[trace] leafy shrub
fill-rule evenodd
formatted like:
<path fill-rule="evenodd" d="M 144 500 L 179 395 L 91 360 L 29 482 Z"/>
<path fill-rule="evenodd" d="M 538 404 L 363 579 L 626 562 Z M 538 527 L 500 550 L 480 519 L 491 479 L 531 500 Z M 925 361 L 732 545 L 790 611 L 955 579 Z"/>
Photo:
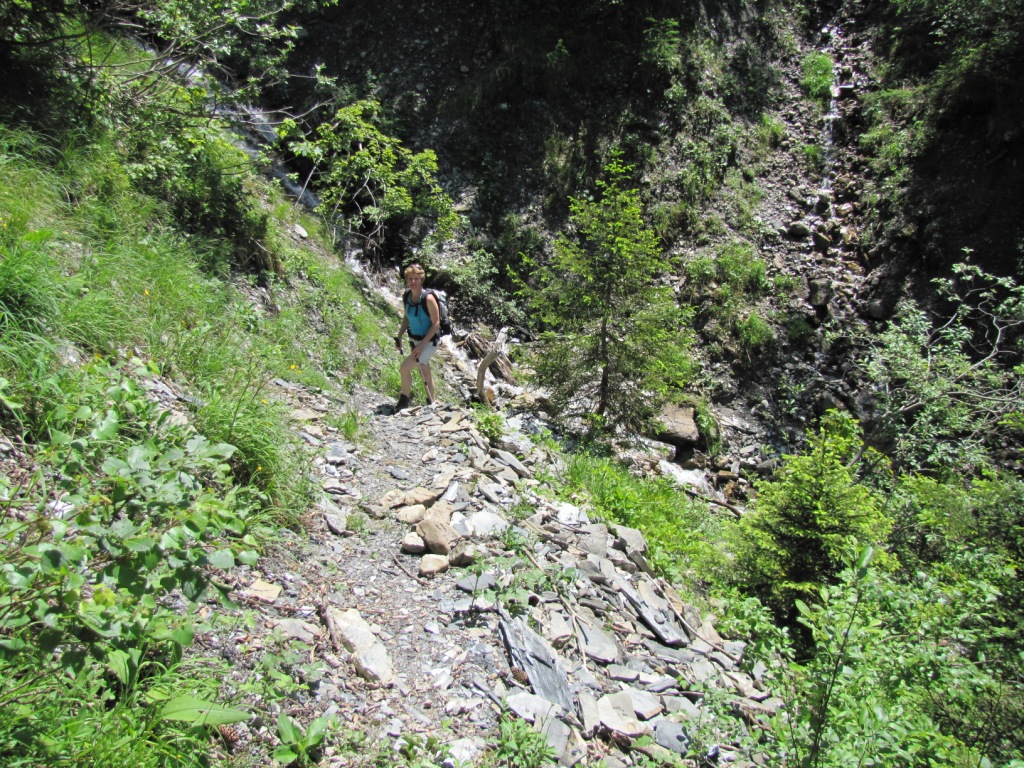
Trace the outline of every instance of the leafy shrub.
<path fill-rule="evenodd" d="M 509 716 L 501 719 L 499 743 L 494 753 L 498 766 L 510 768 L 544 768 L 555 765 L 557 757 L 555 751 L 549 744 L 545 735 L 535 730 L 526 722 L 514 717 Z"/>
<path fill-rule="evenodd" d="M 684 266 L 684 272 L 689 282 L 696 286 L 703 288 L 711 284 L 717 278 L 717 269 L 715 261 L 711 256 L 698 256 L 687 261 Z"/>
<path fill-rule="evenodd" d="M 1019 413 L 1024 372 L 1020 367 L 1008 368 L 998 361 L 1009 352 L 1008 336 L 1024 325 L 1024 289 L 1011 278 L 996 278 L 970 263 L 954 264 L 952 278 L 933 280 L 937 294 L 946 301 L 952 315 L 937 323 L 926 313 L 910 304 L 900 307 L 888 328 L 876 338 L 867 339 L 867 353 L 863 359 L 863 370 L 875 388 L 876 410 L 875 440 L 886 444 L 898 463 L 911 469 L 961 473 L 966 469 L 987 467 L 994 439 L 1001 435 L 1005 416 Z"/>
<path fill-rule="evenodd" d="M 1022 703 L 1019 688 L 1000 681 L 997 666 L 970 646 L 986 631 L 978 628 L 978 611 L 991 587 L 973 568 L 950 583 L 921 572 L 903 582 L 870 566 L 870 549 L 839 576 L 836 586 L 822 588 L 815 604 L 799 603 L 800 621 L 813 639 L 813 651 L 783 679 L 790 705 L 788 727 L 780 730 L 781 748 L 805 765 L 844 766 L 867 754 L 880 763 L 912 766 L 1014 764 L 1022 756 L 1018 724 Z M 959 651 L 950 653 L 949 641 L 956 636 Z"/>
<path fill-rule="evenodd" d="M 131 733 L 158 752 L 164 739 L 175 740 L 176 727 L 166 727 L 162 721 L 183 719 L 182 698 L 168 700 L 168 690 L 181 689 L 184 682 L 166 673 L 192 639 L 190 620 L 176 616 L 157 599 L 175 590 L 189 600 L 202 600 L 211 588 L 211 571 L 257 560 L 245 531 L 252 506 L 244 490 L 233 483 L 227 462 L 234 448 L 213 443 L 185 427 L 172 423 L 134 378 L 148 376 L 140 367 L 130 377 L 99 361 L 76 376 L 69 372 L 61 379 L 65 396 L 44 414 L 52 445 L 41 456 L 41 473 L 1 502 L 0 544 L 6 577 L 0 581 L 0 623 L 5 633 L 0 649 L 0 711 L 0 742 L 7 754 L 58 762 L 94 748 L 122 756 L 133 754 L 124 738 L 97 741 L 92 726 L 124 720 L 117 734 Z M 128 718 L 125 709 L 144 694 L 151 704 L 167 701 L 148 716 Z M 33 707 L 13 706 L 29 690 L 35 695 Z M 225 722 L 245 718 L 247 714 L 224 710 Z M 102 702 L 110 717 L 96 715 L 96 702 Z M 183 740 L 189 751 L 206 747 Z"/>
<path fill-rule="evenodd" d="M 473 410 L 472 414 L 474 423 L 478 431 L 493 444 L 497 442 L 504 434 L 505 428 L 505 422 L 503 417 L 500 412 L 494 411 L 487 406 L 477 405 Z"/>
<path fill-rule="evenodd" d="M 749 242 L 735 241 L 721 248 L 716 260 L 716 274 L 719 282 L 737 288 L 754 297 L 761 295 L 769 288 L 765 261 L 755 257 L 754 247 Z"/>
<path fill-rule="evenodd" d="M 312 175 L 322 200 L 321 211 L 331 219 L 340 213 L 350 219 L 352 231 L 361 234 L 369 248 L 381 248 L 388 227 L 417 216 L 430 216 L 436 220 L 440 237 L 447 237 L 459 222 L 451 200 L 436 180 L 437 160 L 433 150 L 414 152 L 403 146 L 400 140 L 382 130 L 381 107 L 377 101 L 363 100 L 338 109 L 331 120 L 306 133 L 294 119 L 285 120 L 278 132 L 291 151 L 313 163 Z"/>

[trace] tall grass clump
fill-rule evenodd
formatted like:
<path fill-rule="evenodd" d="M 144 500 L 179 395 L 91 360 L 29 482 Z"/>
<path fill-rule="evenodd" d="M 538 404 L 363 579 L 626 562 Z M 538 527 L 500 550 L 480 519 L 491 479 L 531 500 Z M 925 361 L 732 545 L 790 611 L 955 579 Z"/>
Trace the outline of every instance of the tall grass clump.
<path fill-rule="evenodd" d="M 801 86 L 805 94 L 823 109 L 827 109 L 831 99 L 831 89 L 834 83 L 833 61 L 829 55 L 821 52 L 814 52 L 805 56 L 801 64 L 802 73 Z"/>
<path fill-rule="evenodd" d="M 260 342 L 257 327 L 250 331 L 237 322 L 231 284 L 208 273 L 209 252 L 218 250 L 217 235 L 184 237 L 164 207 L 125 183 L 124 165 L 115 143 L 100 139 L 90 146 L 76 133 L 64 145 L 45 150 L 40 142 L 13 135 L 26 151 L 0 164 L 0 243 L 4 257 L 0 264 L 0 322 L 6 330 L 0 349 L 0 375 L 9 381 L 4 390 L 24 405 L 16 414 L 36 436 L 45 435 L 48 413 L 60 395 L 60 386 L 51 392 L 46 384 L 62 377 L 61 367 L 89 357 L 117 358 L 127 353 L 138 354 L 151 363 L 153 369 L 182 383 L 193 394 L 196 425 L 214 440 L 236 445 L 232 463 L 239 482 L 259 487 L 271 509 L 300 509 L 308 500 L 304 473 L 289 448 L 290 433 L 283 413 L 268 404 L 264 384 L 285 365 L 282 359 L 300 359 L 304 336 L 299 327 L 286 344 Z M 335 320 L 335 327 L 349 326 L 346 312 Z M 14 193 L 31 178 L 31 194 Z M 52 350 L 64 347 L 69 351 L 61 359 Z M 33 160 L 38 156 L 51 162 L 48 167 Z"/>

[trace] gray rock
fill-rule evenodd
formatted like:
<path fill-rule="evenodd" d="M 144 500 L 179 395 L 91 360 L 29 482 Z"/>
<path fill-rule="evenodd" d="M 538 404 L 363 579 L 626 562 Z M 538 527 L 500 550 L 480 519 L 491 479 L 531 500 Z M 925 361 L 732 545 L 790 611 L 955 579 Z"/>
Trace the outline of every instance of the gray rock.
<path fill-rule="evenodd" d="M 578 621 L 577 626 L 583 649 L 587 656 L 601 663 L 611 663 L 617 661 L 620 655 L 618 647 L 613 636 L 603 630 L 582 621 Z"/>
<path fill-rule="evenodd" d="M 573 629 L 560 612 L 551 612 L 545 627 L 545 636 L 554 648 L 560 648 L 573 638 Z"/>
<path fill-rule="evenodd" d="M 385 684 L 391 683 L 394 679 L 394 667 L 383 644 L 374 635 L 369 625 L 354 608 L 343 612 L 330 606 L 327 610 L 328 624 L 333 638 L 350 652 L 352 661 L 359 675 L 369 680 Z"/>
<path fill-rule="evenodd" d="M 663 696 L 662 700 L 665 707 L 668 712 L 674 714 L 690 719 L 699 720 L 701 716 L 700 708 L 688 698 L 684 696 Z"/>
<path fill-rule="evenodd" d="M 647 543 L 642 534 L 639 530 L 625 526 L 612 524 L 612 530 L 616 537 L 613 547 L 631 555 L 635 552 L 646 553 L 647 549 Z"/>
<path fill-rule="evenodd" d="M 681 755 L 686 755 L 690 738 L 682 724 L 666 718 L 658 722 L 655 727 L 655 740 L 661 746 Z"/>
<path fill-rule="evenodd" d="M 464 539 L 460 539 L 452 547 L 451 551 L 448 556 L 449 562 L 453 567 L 469 567 L 488 555 L 485 549 Z"/>
<path fill-rule="evenodd" d="M 811 229 L 804 221 L 793 221 L 788 225 L 787 232 L 791 238 L 800 239 L 800 240 L 808 238 L 811 234 Z"/>
<path fill-rule="evenodd" d="M 609 730 L 629 739 L 635 739 L 641 736 L 650 735 L 652 731 L 650 726 L 637 720 L 633 713 L 632 700 L 627 692 L 623 691 L 607 695 L 598 700 L 598 713 L 601 724 Z"/>
<path fill-rule="evenodd" d="M 456 587 L 461 590 L 468 593 L 480 593 L 493 588 L 496 586 L 496 580 L 492 572 L 484 572 L 479 574 L 470 574 L 462 578 L 456 582 Z"/>
<path fill-rule="evenodd" d="M 677 679 L 668 675 L 663 675 L 651 683 L 647 684 L 646 689 L 650 692 L 656 694 L 660 694 L 678 687 Z"/>
<path fill-rule="evenodd" d="M 827 278 L 816 278 L 808 281 L 808 301 L 810 305 L 817 308 L 827 306 L 832 296 L 832 286 L 831 281 Z"/>
<path fill-rule="evenodd" d="M 323 455 L 329 465 L 347 464 L 352 457 L 347 446 L 344 442 L 333 442 L 327 446 L 327 452 Z"/>
<path fill-rule="evenodd" d="M 674 619 L 666 601 L 657 596 L 646 579 L 641 582 L 638 589 L 634 590 L 623 578 L 616 581 L 616 587 L 633 608 L 644 623 L 663 644 L 670 646 L 683 646 L 690 638 Z"/>
<path fill-rule="evenodd" d="M 580 717 L 583 725 L 583 734 L 585 738 L 590 738 L 600 724 L 600 717 L 597 699 L 589 693 L 584 691 L 579 693 L 576 698 Z"/>
<path fill-rule="evenodd" d="M 664 406 L 659 418 L 663 428 L 655 434 L 657 440 L 679 447 L 693 447 L 699 444 L 701 436 L 696 420 L 696 410 L 691 406 L 682 406 L 671 404 Z"/>
<path fill-rule="evenodd" d="M 577 542 L 577 546 L 584 551 L 597 555 L 601 557 L 606 557 L 608 553 L 608 540 L 609 536 L 607 527 L 602 524 L 591 524 L 580 527 L 580 534 Z"/>
<path fill-rule="evenodd" d="M 524 478 L 532 476 L 530 471 L 520 462 L 518 458 L 511 453 L 507 451 L 499 449 L 491 449 L 490 454 L 501 463 L 515 471 L 518 476 Z"/>
<path fill-rule="evenodd" d="M 639 671 L 617 664 L 611 664 L 606 669 L 607 676 L 614 680 L 625 682 L 632 682 L 637 680 L 639 676 Z"/>
<path fill-rule="evenodd" d="M 558 705 L 565 711 L 572 711 L 572 695 L 570 691 L 564 663 L 548 642 L 531 630 L 522 618 L 516 618 L 511 620 L 503 619 L 498 626 L 513 664 L 524 670 L 536 694 Z"/>
<path fill-rule="evenodd" d="M 633 711 L 636 717 L 641 720 L 649 720 L 662 712 L 665 709 L 659 699 L 654 695 L 642 690 L 627 686 L 622 689 L 629 695 L 632 705 Z"/>
<path fill-rule="evenodd" d="M 493 537 L 502 535 L 509 525 L 502 516 L 486 510 L 474 514 L 468 517 L 465 522 L 471 535 Z"/>

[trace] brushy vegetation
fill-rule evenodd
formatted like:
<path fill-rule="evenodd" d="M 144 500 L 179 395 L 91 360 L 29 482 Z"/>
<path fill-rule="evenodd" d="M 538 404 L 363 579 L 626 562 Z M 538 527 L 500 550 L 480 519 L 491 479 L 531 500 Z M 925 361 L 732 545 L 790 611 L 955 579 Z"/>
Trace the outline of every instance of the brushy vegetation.
<path fill-rule="evenodd" d="M 217 662 L 187 654 L 199 626 L 169 598 L 195 603 L 227 599 L 217 571 L 255 562 L 274 528 L 297 521 L 314 497 L 283 409 L 268 383 L 276 377 L 317 386 L 329 374 L 344 384 L 388 385 L 394 367 L 383 327 L 394 324 L 388 313 L 331 255 L 332 235 L 263 180 L 220 121 L 210 119 L 206 102 L 149 59 L 85 26 L 82 37 L 60 37 L 61 23 L 76 25 L 78 7 L 68 4 L 50 29 L 23 27 L 23 33 L 56 36 L 36 42 L 63 50 L 63 60 L 37 60 L 34 49 L 4 49 L 9 61 L 50 80 L 49 103 L 4 101 L 0 138 L 0 426 L 7 451 L 0 479 L 0 760 L 6 765 L 198 765 L 210 760 L 210 728 L 252 717 Z M 280 762 L 310 765 L 328 729 L 320 720 L 305 726 L 282 721 Z M 272 700 L 293 690 L 288 656 L 267 654 L 264 698 Z M 62 84 L 61 61 L 96 77 Z M 299 245 L 296 224 L 312 236 Z M 344 431 L 355 436 L 358 420 Z"/>

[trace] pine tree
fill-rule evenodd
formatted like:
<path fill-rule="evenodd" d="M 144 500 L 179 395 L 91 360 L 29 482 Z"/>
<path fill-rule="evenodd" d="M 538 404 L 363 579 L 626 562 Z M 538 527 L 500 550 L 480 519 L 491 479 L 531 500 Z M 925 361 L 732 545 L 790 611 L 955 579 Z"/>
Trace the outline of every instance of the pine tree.
<path fill-rule="evenodd" d="M 528 290 L 531 308 L 544 329 L 535 366 L 539 382 L 550 390 L 552 402 L 564 416 L 588 415 L 593 424 L 610 429 L 620 426 L 640 431 L 651 423 L 673 387 L 685 385 L 696 369 L 688 354 L 690 339 L 688 313 L 679 307 L 671 289 L 662 279 L 671 264 L 659 249 L 656 234 L 644 224 L 638 190 L 630 186 L 630 170 L 617 152 L 605 167 L 606 180 L 597 181 L 598 199 L 570 198 L 570 232 L 558 235 L 551 260 L 545 264 L 533 264 L 533 288 Z"/>

